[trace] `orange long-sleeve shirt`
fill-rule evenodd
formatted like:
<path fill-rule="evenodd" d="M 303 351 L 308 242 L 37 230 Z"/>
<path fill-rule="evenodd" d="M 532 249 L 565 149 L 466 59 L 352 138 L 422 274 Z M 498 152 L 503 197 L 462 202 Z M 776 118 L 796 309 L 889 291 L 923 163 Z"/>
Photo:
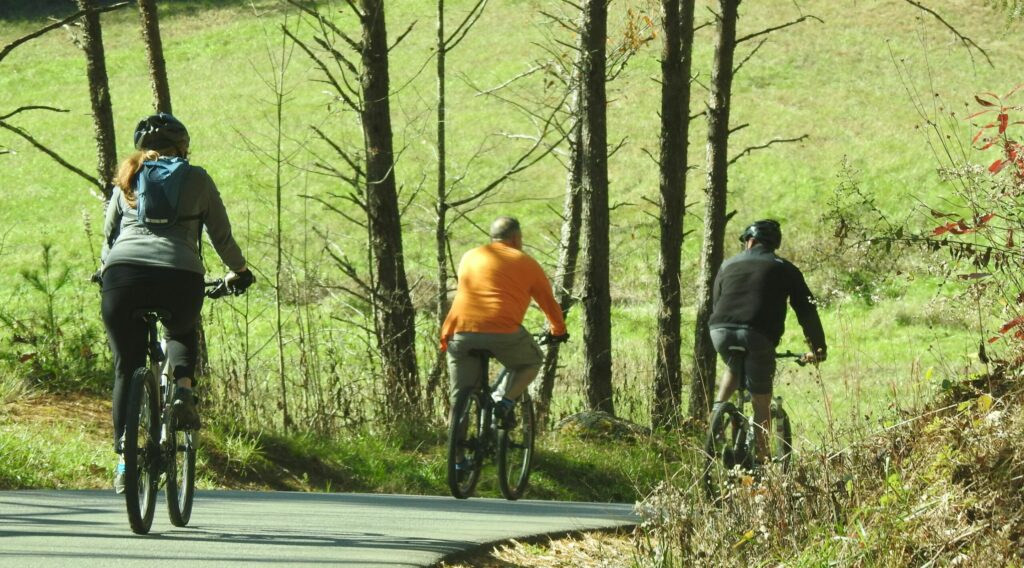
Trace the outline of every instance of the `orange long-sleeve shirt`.
<path fill-rule="evenodd" d="M 469 251 L 461 258 L 458 270 L 458 285 L 455 298 L 441 330 L 441 350 L 447 349 L 447 339 L 458 332 L 509 333 L 517 331 L 521 325 L 531 299 L 535 300 L 547 317 L 553 336 L 567 333 L 560 305 L 555 301 L 550 283 L 538 262 L 525 253 L 502 242 L 495 242 Z"/>

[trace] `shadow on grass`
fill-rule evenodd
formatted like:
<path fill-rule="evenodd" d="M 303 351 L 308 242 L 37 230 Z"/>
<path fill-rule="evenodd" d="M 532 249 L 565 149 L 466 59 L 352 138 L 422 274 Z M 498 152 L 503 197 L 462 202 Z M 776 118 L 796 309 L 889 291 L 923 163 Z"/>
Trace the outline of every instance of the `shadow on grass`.
<path fill-rule="evenodd" d="M 435 495 L 449 495 L 446 479 L 446 448 L 439 436 L 424 436 L 414 449 L 398 440 L 356 436 L 346 439 L 290 438 L 265 432 L 257 437 L 248 435 L 255 449 L 245 458 L 233 457 L 225 442 L 209 437 L 201 450 L 205 461 L 200 470 L 218 486 L 230 488 L 262 488 L 291 491 L 397 493 Z M 570 440 L 555 443 L 540 439 L 535 455 L 530 485 L 525 498 L 542 500 L 632 503 L 650 490 L 660 478 L 663 457 L 652 451 L 638 451 L 636 445 L 622 442 Z M 488 461 L 476 494 L 486 497 L 498 497 L 495 466 Z"/>
<path fill-rule="evenodd" d="M 48 18 L 63 18 L 74 14 L 79 9 L 73 0 L 4 0 L 0 5 L 0 21 L 22 22 L 37 21 L 44 25 Z M 248 5 L 237 0 L 159 0 L 158 7 L 160 16 L 194 15 L 210 9 L 221 8 L 232 8 L 251 9 Z M 95 0 L 96 6 L 107 6 L 115 4 L 123 0 Z M 131 0 L 131 4 L 122 10 L 137 10 L 137 0 Z M 256 5 L 271 4 L 267 1 L 258 0 Z"/>
<path fill-rule="evenodd" d="M 233 459 L 229 453 L 216 444 L 207 445 L 201 449 L 206 459 L 205 472 L 218 486 L 234 488 L 266 488 L 285 491 L 367 491 L 354 477 L 351 469 L 325 460 L 315 451 L 310 451 L 309 446 L 297 444 L 283 436 L 263 433 L 256 443 L 254 456 L 244 461 Z"/>
<path fill-rule="evenodd" d="M 631 503 L 638 499 L 640 488 L 636 487 L 634 480 L 616 465 L 616 459 L 605 459 L 609 453 L 618 453 L 614 448 L 592 454 L 588 452 L 585 458 L 571 456 L 566 452 L 548 452 L 541 450 L 535 454 L 530 486 L 526 499 L 550 499 L 595 502 L 608 502 Z"/>

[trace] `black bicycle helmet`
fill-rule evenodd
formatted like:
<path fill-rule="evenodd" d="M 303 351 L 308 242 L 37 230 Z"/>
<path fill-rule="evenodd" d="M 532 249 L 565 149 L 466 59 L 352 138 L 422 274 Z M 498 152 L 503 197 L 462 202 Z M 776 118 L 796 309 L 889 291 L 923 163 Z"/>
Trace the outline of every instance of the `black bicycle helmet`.
<path fill-rule="evenodd" d="M 773 250 L 777 249 L 781 244 L 782 234 L 780 225 L 777 221 L 769 219 L 765 219 L 756 221 L 747 227 L 741 234 L 739 239 L 742 243 L 746 243 L 749 239 L 754 239 L 760 243 Z"/>
<path fill-rule="evenodd" d="M 134 133 L 134 142 L 136 149 L 142 150 L 146 149 L 153 150 L 159 150 L 172 147 L 188 146 L 190 139 L 187 129 L 178 119 L 168 113 L 157 113 L 146 118 L 139 122 Z"/>

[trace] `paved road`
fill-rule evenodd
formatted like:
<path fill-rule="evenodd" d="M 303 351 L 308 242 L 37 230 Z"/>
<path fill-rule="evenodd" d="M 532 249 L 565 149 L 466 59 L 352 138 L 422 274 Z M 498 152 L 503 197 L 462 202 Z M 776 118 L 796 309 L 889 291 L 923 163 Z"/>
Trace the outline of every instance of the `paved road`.
<path fill-rule="evenodd" d="M 350 566 L 430 566 L 451 553 L 469 549 L 484 543 L 551 532 L 620 526 L 637 522 L 630 505 L 479 499 L 460 501 L 452 498 L 390 495 L 219 491 L 199 492 L 189 528 L 175 528 L 168 522 L 162 493 L 150 536 L 133 536 L 128 527 L 123 498 L 107 491 L 0 491 L 0 566 L 101 566 L 105 568 L 129 566 L 292 566 L 313 565 Z"/>

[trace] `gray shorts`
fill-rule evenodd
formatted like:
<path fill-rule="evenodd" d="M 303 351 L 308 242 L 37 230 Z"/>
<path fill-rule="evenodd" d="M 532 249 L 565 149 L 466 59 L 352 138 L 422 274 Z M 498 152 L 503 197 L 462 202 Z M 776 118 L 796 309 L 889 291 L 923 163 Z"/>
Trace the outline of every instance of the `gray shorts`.
<path fill-rule="evenodd" d="M 715 328 L 710 330 L 713 345 L 733 375 L 740 378 L 752 394 L 771 394 L 773 379 L 776 370 L 775 345 L 771 340 L 762 334 L 749 328 Z"/>
<path fill-rule="evenodd" d="M 451 381 L 451 395 L 453 399 L 460 389 L 477 386 L 482 379 L 482 369 L 479 357 L 470 355 L 470 351 L 475 349 L 488 350 L 493 354 L 492 369 L 495 361 L 506 368 L 514 375 L 523 371 L 534 372 L 542 365 L 543 354 L 532 335 L 522 327 L 518 331 L 511 333 L 456 333 L 448 342 L 447 359 Z"/>

